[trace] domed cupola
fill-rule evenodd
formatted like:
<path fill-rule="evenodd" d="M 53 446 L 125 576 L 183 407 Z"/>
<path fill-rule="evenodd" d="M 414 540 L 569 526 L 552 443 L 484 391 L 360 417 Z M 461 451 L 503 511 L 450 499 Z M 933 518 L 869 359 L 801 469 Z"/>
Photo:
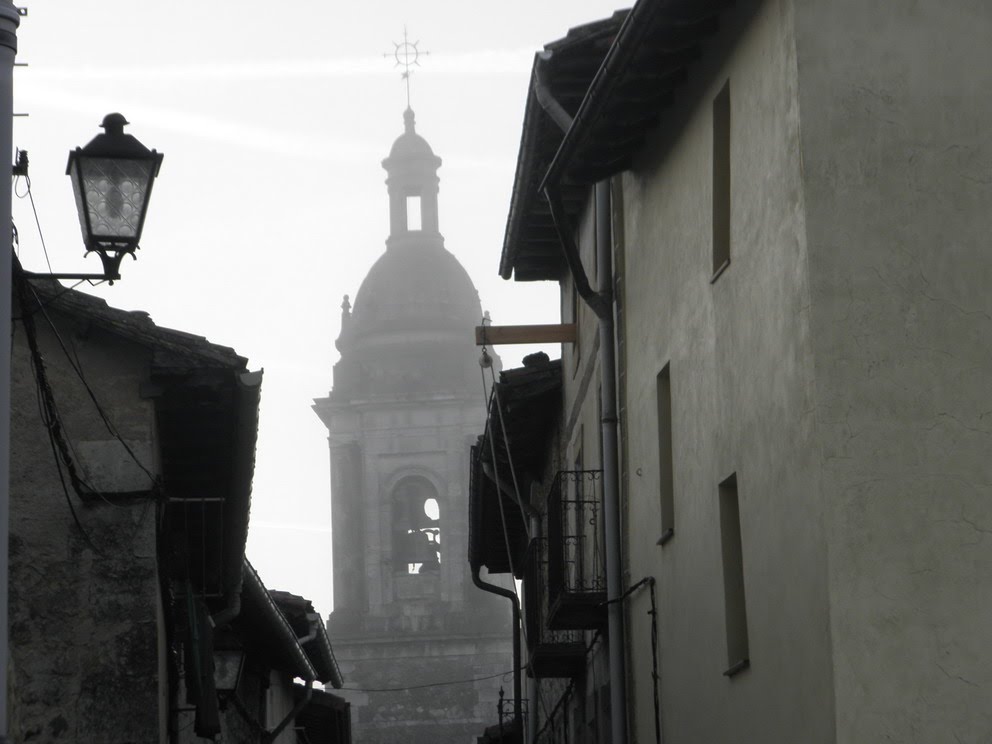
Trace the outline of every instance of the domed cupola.
<path fill-rule="evenodd" d="M 387 183 L 390 200 L 390 234 L 387 244 L 388 248 L 404 246 L 412 242 L 418 245 L 442 243 L 438 223 L 438 197 L 439 182 L 437 171 L 442 162 L 422 136 L 416 133 L 414 111 L 408 107 L 404 113 L 405 132 L 394 142 L 389 156 L 381 162 L 388 174 Z"/>
<path fill-rule="evenodd" d="M 409 107 L 404 113 L 405 131 L 396 139 L 387 158 L 381 162 L 388 174 L 387 183 L 390 206 L 390 232 L 384 253 L 376 261 L 361 284 L 353 306 L 346 300 L 343 307 L 341 333 L 336 343 L 342 358 L 335 368 L 335 397 L 394 396 L 399 393 L 460 392 L 478 387 L 478 372 L 473 330 L 481 317 L 481 305 L 474 283 L 456 257 L 445 248 L 438 224 L 439 169 L 441 160 L 415 128 L 414 113 Z"/>

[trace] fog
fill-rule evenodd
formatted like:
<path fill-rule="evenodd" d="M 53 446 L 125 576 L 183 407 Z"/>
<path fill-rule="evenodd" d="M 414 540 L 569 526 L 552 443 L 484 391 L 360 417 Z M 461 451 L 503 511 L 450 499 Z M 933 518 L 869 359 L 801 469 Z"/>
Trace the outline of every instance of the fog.
<path fill-rule="evenodd" d="M 323 614 L 331 611 L 330 487 L 327 430 L 310 406 L 331 389 L 343 294 L 354 296 L 367 272 L 383 252 L 390 227 L 382 161 L 402 129 L 407 90 L 390 57 L 405 25 L 426 55 L 410 81 L 418 128 L 442 159 L 438 218 L 446 247 L 464 266 L 496 323 L 556 322 L 559 303 L 552 287 L 504 283 L 496 274 L 533 52 L 578 24 L 606 16 L 616 8 L 615 2 L 559 0 L 537 3 L 374 2 L 365 4 L 228 2 L 71 3 L 64 0 L 31 6 L 20 28 L 15 98 L 15 146 L 30 151 L 32 190 L 50 260 L 58 272 L 93 270 L 84 258 L 64 162 L 68 151 L 93 137 L 104 114 L 119 110 L 132 122 L 127 131 L 166 155 L 150 206 L 138 260 L 122 266 L 123 280 L 112 287 L 84 288 L 125 309 L 145 309 L 157 323 L 207 337 L 248 357 L 252 368 L 265 370 L 248 555 L 269 587 L 307 595 Z M 29 201 L 14 199 L 24 267 L 37 270 L 46 262 Z M 500 350 L 510 367 L 532 348 Z"/>

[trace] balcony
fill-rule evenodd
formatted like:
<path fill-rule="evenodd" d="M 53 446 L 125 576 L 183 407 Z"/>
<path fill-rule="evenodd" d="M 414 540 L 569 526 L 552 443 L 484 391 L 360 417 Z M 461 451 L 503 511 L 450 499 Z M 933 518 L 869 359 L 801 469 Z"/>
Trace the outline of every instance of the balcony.
<path fill-rule="evenodd" d="M 549 595 L 547 589 L 548 565 L 547 540 L 538 538 L 531 541 L 527 553 L 523 582 L 525 609 L 525 629 L 529 652 L 528 675 L 537 678 L 571 678 L 583 674 L 585 667 L 585 647 L 581 630 L 553 630 L 548 627 L 549 605 Z"/>
<path fill-rule="evenodd" d="M 555 630 L 602 629 L 606 623 L 606 586 L 604 540 L 601 512 L 602 471 L 596 470 L 559 471 L 550 491 L 547 504 L 548 562 L 548 628 Z"/>

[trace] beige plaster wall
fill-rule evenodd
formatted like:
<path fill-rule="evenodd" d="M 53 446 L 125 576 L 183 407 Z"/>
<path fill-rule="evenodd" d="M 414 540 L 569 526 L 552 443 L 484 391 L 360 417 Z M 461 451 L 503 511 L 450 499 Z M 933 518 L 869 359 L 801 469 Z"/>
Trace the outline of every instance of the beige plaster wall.
<path fill-rule="evenodd" d="M 799 152 L 800 132 L 792 10 L 788 0 L 741 3 L 722 20 L 720 34 L 706 43 L 705 54 L 678 94 L 676 106 L 631 170 L 622 176 L 626 352 L 628 576 L 631 584 L 644 576 L 656 576 L 659 607 L 662 728 L 666 744 L 705 742 L 830 742 L 834 740 L 832 675 L 826 580 L 827 570 L 818 483 L 805 229 Z M 737 474 L 751 667 L 728 679 L 718 491 L 718 484 L 733 473 Z M 712 278 L 712 101 L 729 77 L 731 95 L 731 266 L 713 283 Z M 634 741 L 654 741 L 648 591 L 633 595 L 628 610 Z M 675 536 L 661 548 L 656 375 L 671 363 L 675 506 Z"/>
<path fill-rule="evenodd" d="M 838 742 L 986 742 L 992 735 L 988 691 L 992 678 L 992 646 L 988 641 L 992 602 L 992 447 L 992 386 L 992 258 L 988 234 L 992 187 L 992 45 L 992 8 L 985 2 L 957 0 L 892 4 L 879 0 L 795 1 L 800 102 L 816 378 L 816 408 L 828 540 Z"/>

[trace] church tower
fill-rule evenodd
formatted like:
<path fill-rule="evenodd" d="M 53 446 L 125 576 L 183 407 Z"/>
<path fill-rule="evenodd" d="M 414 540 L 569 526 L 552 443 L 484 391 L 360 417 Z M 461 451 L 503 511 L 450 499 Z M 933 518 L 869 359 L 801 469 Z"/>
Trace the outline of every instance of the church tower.
<path fill-rule="evenodd" d="M 468 533 L 468 448 L 485 424 L 485 405 L 472 329 L 483 316 L 478 294 L 466 271 L 445 246 L 438 224 L 439 158 L 416 131 L 414 113 L 409 107 L 404 114 L 404 130 L 382 164 L 387 172 L 390 230 L 385 250 L 367 274 L 351 307 L 345 297 L 332 392 L 313 406 L 330 433 L 334 609 L 328 625 L 347 686 L 388 692 L 349 693 L 356 743 L 467 744 L 496 721 L 499 686 L 511 686 L 497 676 L 512 668 L 508 603 L 474 587 L 466 560 Z M 492 680 L 427 687 L 423 686 L 492 676 Z"/>

